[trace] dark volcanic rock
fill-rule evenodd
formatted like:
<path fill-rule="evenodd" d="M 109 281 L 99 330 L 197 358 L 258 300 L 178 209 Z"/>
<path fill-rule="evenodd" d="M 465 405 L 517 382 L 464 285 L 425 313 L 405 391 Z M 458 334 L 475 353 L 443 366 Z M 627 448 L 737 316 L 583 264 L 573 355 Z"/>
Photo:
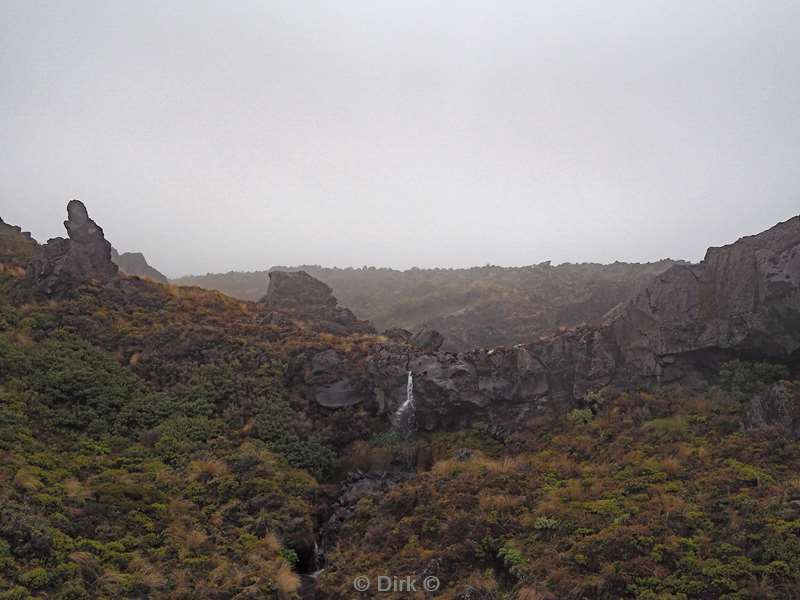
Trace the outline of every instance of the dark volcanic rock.
<path fill-rule="evenodd" d="M 105 283 L 117 275 L 118 267 L 111 260 L 111 244 L 104 238 L 103 231 L 89 216 L 84 204 L 77 200 L 71 200 L 67 205 L 68 218 L 64 224 L 70 239 L 53 238 L 42 247 L 38 256 L 34 258 L 28 266 L 26 279 L 35 291 L 48 295 L 58 294 L 69 291 L 77 284 L 91 280 Z"/>
<path fill-rule="evenodd" d="M 495 593 L 488 590 L 476 588 L 472 586 L 467 586 L 463 591 L 455 596 L 453 600 L 496 600 L 497 596 Z"/>
<path fill-rule="evenodd" d="M 160 271 L 149 265 L 143 254 L 139 252 L 128 252 L 120 254 L 112 246 L 111 253 L 111 259 L 124 273 L 149 279 L 156 282 L 165 284 L 169 281 Z"/>
<path fill-rule="evenodd" d="M 411 342 L 420 349 L 434 351 L 439 350 L 444 342 L 444 338 L 441 333 L 433 329 L 426 327 L 424 327 L 411 338 Z"/>
<path fill-rule="evenodd" d="M 353 333 L 376 333 L 370 322 L 358 320 L 349 309 L 338 306 L 338 302 L 329 286 L 302 271 L 293 272 L 273 271 L 269 273 L 269 286 L 266 294 L 260 301 L 270 308 L 281 310 L 317 325 L 320 330 L 342 335 Z"/>
<path fill-rule="evenodd" d="M 269 272 L 269 284 L 266 295 L 260 300 L 270 307 L 301 312 L 319 311 L 336 307 L 337 301 L 330 286 L 312 277 L 304 271 L 291 272 L 279 271 Z"/>
<path fill-rule="evenodd" d="M 623 387 L 678 382 L 689 384 L 708 381 L 722 361 L 734 358 L 767 358 L 797 364 L 800 359 L 800 217 L 796 217 L 762 233 L 721 248 L 710 248 L 702 264 L 673 266 L 612 313 L 610 322 L 599 326 L 582 326 L 517 346 L 457 353 L 439 351 L 437 343 L 407 341 L 400 336 L 372 346 L 366 359 L 366 373 L 342 378 L 342 388 L 357 388 L 377 413 L 393 412 L 405 400 L 408 371 L 413 373 L 418 425 L 423 429 L 462 427 L 476 421 L 488 421 L 500 431 L 514 428 L 518 422 L 546 411 L 564 412 L 580 404 L 588 393 L 609 385 Z M 771 397 L 760 400 L 763 414 L 769 415 L 782 410 Z M 325 385 L 332 387 L 343 364 L 326 369 Z M 327 406 L 334 404 L 322 397 Z"/>
<path fill-rule="evenodd" d="M 686 369 L 715 365 L 716 360 L 735 354 L 748 357 L 797 360 L 800 347 L 800 217 L 795 217 L 759 234 L 743 238 L 732 244 L 718 248 L 710 248 L 701 264 L 673 267 L 658 277 L 623 308 L 611 325 L 612 335 L 623 356 L 626 367 L 645 376 L 666 380 L 683 378 Z"/>
<path fill-rule="evenodd" d="M 797 385 L 787 382 L 782 382 L 774 385 L 764 392 L 757 395 L 751 399 L 747 407 L 746 416 L 746 424 L 748 428 L 777 427 L 785 436 L 800 441 L 800 390 Z"/>

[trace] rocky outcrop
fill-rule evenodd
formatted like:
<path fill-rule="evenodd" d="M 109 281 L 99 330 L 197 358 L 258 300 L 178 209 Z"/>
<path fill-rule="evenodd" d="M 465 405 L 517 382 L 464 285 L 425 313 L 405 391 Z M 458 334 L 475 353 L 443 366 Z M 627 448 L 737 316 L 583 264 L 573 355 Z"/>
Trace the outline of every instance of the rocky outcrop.
<path fill-rule="evenodd" d="M 412 336 L 410 341 L 417 347 L 423 350 L 435 351 L 440 349 L 444 342 L 444 336 L 436 330 L 429 327 L 423 327 L 421 330 Z"/>
<path fill-rule="evenodd" d="M 765 391 L 754 396 L 748 403 L 746 413 L 746 426 L 750 429 L 770 427 L 777 429 L 783 435 L 791 439 L 800 440 L 800 389 L 796 384 L 786 381 L 775 384 Z"/>
<path fill-rule="evenodd" d="M 291 272 L 281 271 L 271 271 L 269 275 L 269 285 L 266 295 L 259 301 L 268 307 L 291 314 L 314 325 L 320 330 L 341 335 L 356 333 L 374 333 L 375 331 L 370 322 L 358 320 L 349 309 L 338 306 L 338 302 L 329 286 L 309 275 L 304 271 Z"/>
<path fill-rule="evenodd" d="M 7 224 L 0 218 L 0 273 L 17 277 L 24 274 L 26 265 L 38 252 L 39 244 L 32 238 L 30 233 L 22 231 L 20 227 Z"/>
<path fill-rule="evenodd" d="M 167 277 L 149 264 L 142 253 L 138 252 L 127 252 L 120 254 L 112 246 L 111 251 L 111 259 L 125 274 L 146 278 L 159 283 L 168 283 Z"/>
<path fill-rule="evenodd" d="M 331 407 L 324 390 L 340 392 L 335 404 L 367 403 L 377 412 L 393 412 L 406 398 L 407 372 L 413 372 L 418 425 L 425 429 L 459 427 L 485 420 L 502 429 L 515 427 L 519 422 L 546 412 L 563 412 L 580 404 L 588 393 L 609 385 L 624 387 L 680 382 L 690 384 L 707 381 L 722 361 L 737 357 L 778 360 L 798 364 L 800 357 L 800 216 L 758 234 L 720 248 L 710 248 L 704 261 L 696 265 L 677 265 L 664 272 L 612 314 L 610 322 L 597 326 L 582 326 L 516 346 L 456 353 L 440 351 L 437 343 L 394 336 L 372 346 L 363 360 L 367 371 L 344 379 L 336 375 L 350 358 L 339 355 L 339 363 L 307 356 L 300 360 L 312 360 L 314 377 L 304 380 L 318 403 Z"/>
<path fill-rule="evenodd" d="M 767 358 L 792 361 L 797 359 L 800 348 L 800 217 L 795 217 L 759 234 L 743 238 L 732 244 L 718 248 L 710 248 L 701 264 L 673 267 L 655 279 L 623 308 L 612 322 L 611 335 L 619 348 L 626 368 L 643 376 L 666 380 L 681 379 L 687 375 L 686 370 L 711 366 L 732 354 L 755 358 Z"/>
<path fill-rule="evenodd" d="M 111 260 L 111 245 L 105 238 L 102 229 L 89 216 L 86 208 L 83 203 L 77 200 L 71 200 L 67 207 L 68 219 L 64 222 L 69 238 L 53 238 L 48 241 L 27 267 L 26 281 L 34 291 L 50 296 L 69 292 L 78 284 L 92 280 L 102 283 L 109 281 L 117 275 L 118 267 Z"/>

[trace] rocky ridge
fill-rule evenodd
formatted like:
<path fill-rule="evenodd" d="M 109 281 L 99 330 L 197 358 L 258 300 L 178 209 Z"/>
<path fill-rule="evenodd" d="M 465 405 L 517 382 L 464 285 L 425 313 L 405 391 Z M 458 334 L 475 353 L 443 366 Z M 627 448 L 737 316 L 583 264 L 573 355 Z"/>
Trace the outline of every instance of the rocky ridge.
<path fill-rule="evenodd" d="M 483 266 L 464 269 L 410 269 L 403 271 L 385 268 L 328 268 L 312 265 L 293 267 L 275 267 L 268 271 L 220 273 L 176 279 L 172 283 L 216 289 L 232 296 L 248 300 L 257 300 L 265 295 L 269 272 L 302 270 L 331 287 L 335 296 L 360 318 L 370 320 L 378 329 L 399 328 L 417 332 L 426 327 L 440 332 L 444 337 L 443 349 L 455 352 L 476 348 L 527 343 L 538 336 L 556 333 L 560 326 L 576 326 L 582 323 L 599 324 L 607 312 L 630 298 L 654 277 L 681 261 L 663 260 L 651 263 L 571 264 L 552 265 L 548 262 L 520 267 Z"/>
<path fill-rule="evenodd" d="M 23 274 L 27 263 L 39 251 L 39 244 L 32 238 L 30 233 L 24 231 L 18 226 L 7 224 L 0 217 L 0 273 L 6 273 L 12 276 L 17 276 Z"/>
<path fill-rule="evenodd" d="M 480 419 L 507 428 L 551 409 L 562 412 L 583 404 L 588 393 L 609 386 L 646 386 L 678 382 L 689 385 L 707 381 L 723 361 L 738 357 L 783 361 L 796 365 L 800 356 L 800 217 L 795 217 L 764 232 L 722 247 L 709 249 L 704 260 L 696 265 L 676 265 L 659 275 L 611 315 L 609 322 L 599 326 L 582 326 L 524 344 L 456 353 L 443 351 L 428 345 L 416 346 L 393 330 L 383 343 L 374 344 L 363 359 L 364 369 L 355 377 L 350 358 L 330 349 L 319 353 L 307 350 L 295 358 L 300 363 L 292 371 L 295 385 L 324 407 L 364 404 L 379 412 L 392 411 L 405 399 L 407 372 L 413 372 L 420 428 L 462 427 Z"/>
<path fill-rule="evenodd" d="M 129 252 L 119 253 L 113 246 L 111 249 L 111 259 L 125 274 L 136 276 L 143 277 L 159 283 L 168 283 L 168 278 L 148 263 L 144 255 L 140 252 Z"/>

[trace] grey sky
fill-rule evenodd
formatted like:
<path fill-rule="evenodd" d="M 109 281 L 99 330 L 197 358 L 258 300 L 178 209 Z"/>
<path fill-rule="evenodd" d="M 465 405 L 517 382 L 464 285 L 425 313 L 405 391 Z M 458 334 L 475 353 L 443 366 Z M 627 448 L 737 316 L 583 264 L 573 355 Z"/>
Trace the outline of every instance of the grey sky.
<path fill-rule="evenodd" d="M 292 264 L 419 266 L 518 265 L 538 262 L 648 260 L 664 257 L 700 259 L 705 248 L 757 232 L 800 211 L 800 1 L 590 1 L 586 2 L 354 1 L 65 1 L 0 0 L 0 216 L 43 239 L 62 234 L 67 199 L 80 197 L 119 251 L 139 250 L 168 275 Z"/>

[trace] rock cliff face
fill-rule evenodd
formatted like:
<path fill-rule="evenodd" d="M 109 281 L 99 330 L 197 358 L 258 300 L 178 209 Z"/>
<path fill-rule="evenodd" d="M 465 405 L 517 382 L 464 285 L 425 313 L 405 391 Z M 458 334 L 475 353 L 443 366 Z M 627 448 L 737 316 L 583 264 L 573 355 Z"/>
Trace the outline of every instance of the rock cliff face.
<path fill-rule="evenodd" d="M 111 253 L 111 259 L 124 273 L 149 279 L 159 283 L 168 283 L 167 277 L 149 264 L 142 253 L 138 252 L 127 252 L 120 254 L 112 246 Z"/>
<path fill-rule="evenodd" d="M 118 267 L 111 260 L 111 245 L 104 237 L 103 230 L 89 216 L 86 208 L 83 203 L 77 200 L 71 200 L 67 207 L 68 219 L 64 222 L 69 238 L 51 238 L 41 249 L 39 253 L 27 266 L 26 280 L 35 291 L 49 296 L 69 292 L 75 285 L 88 280 L 108 281 L 117 275 Z"/>
<path fill-rule="evenodd" d="M 674 265 L 610 315 L 609 322 L 600 326 L 583 326 L 517 346 L 457 353 L 440 351 L 436 344 L 417 343 L 397 334 L 371 348 L 364 360 L 365 367 L 360 375 L 336 376 L 352 358 L 327 349 L 324 359 L 306 354 L 297 358 L 300 362 L 311 361 L 313 369 L 294 369 L 294 374 L 313 373 L 310 377 L 300 376 L 295 382 L 322 406 L 347 405 L 364 402 L 380 413 L 392 411 L 405 399 L 408 370 L 414 374 L 418 426 L 423 428 L 462 427 L 476 420 L 488 421 L 503 428 L 512 428 L 523 419 L 552 410 L 564 411 L 581 404 L 587 393 L 609 385 L 650 385 L 673 382 L 694 383 L 711 376 L 722 361 L 736 357 L 780 360 L 797 364 L 800 358 L 800 217 L 796 217 L 762 233 L 720 248 L 711 248 L 700 265 Z M 336 404 L 328 399 L 336 394 Z"/>
<path fill-rule="evenodd" d="M 292 272 L 274 271 L 269 273 L 269 285 L 266 295 L 259 301 L 270 307 L 294 315 L 315 325 L 321 330 L 341 335 L 352 333 L 375 333 L 374 327 L 367 321 L 358 320 L 349 309 L 338 306 L 338 302 L 329 286 L 302 271 Z"/>
<path fill-rule="evenodd" d="M 613 321 L 611 327 L 616 345 L 621 349 L 626 366 L 648 377 L 674 379 L 684 377 L 680 363 L 690 362 L 697 366 L 714 363 L 715 357 L 736 354 L 748 357 L 797 361 L 800 345 L 800 217 L 795 217 L 759 234 L 743 238 L 733 244 L 708 250 L 704 259 L 699 265 L 675 266 L 656 278 L 622 309 Z"/>

